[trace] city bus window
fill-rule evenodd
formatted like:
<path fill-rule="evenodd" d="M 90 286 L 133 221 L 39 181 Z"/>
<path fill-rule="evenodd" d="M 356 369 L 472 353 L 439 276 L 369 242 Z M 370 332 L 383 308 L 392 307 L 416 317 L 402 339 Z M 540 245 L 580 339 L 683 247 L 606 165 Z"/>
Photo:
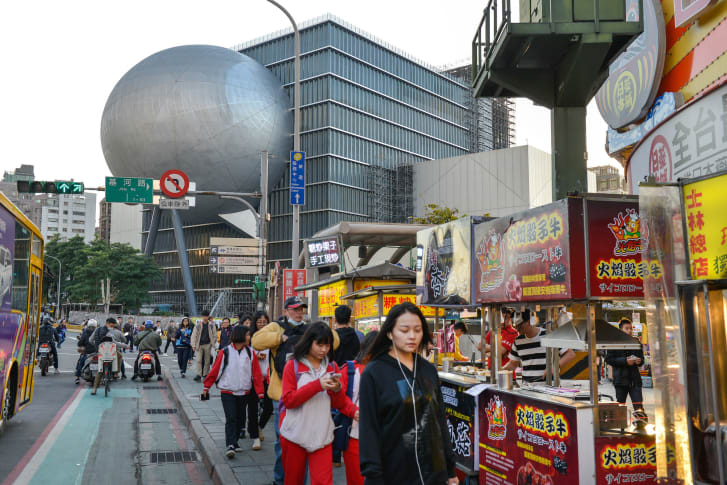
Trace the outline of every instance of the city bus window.
<path fill-rule="evenodd" d="M 28 308 L 28 299 L 29 269 L 31 233 L 28 229 L 18 222 L 16 222 L 15 235 L 15 246 L 13 272 L 12 305 L 12 309 L 27 312 Z"/>
<path fill-rule="evenodd" d="M 40 258 L 42 255 L 42 250 L 43 244 L 42 240 L 38 237 L 33 235 L 32 240 L 32 254 L 37 257 Z"/>

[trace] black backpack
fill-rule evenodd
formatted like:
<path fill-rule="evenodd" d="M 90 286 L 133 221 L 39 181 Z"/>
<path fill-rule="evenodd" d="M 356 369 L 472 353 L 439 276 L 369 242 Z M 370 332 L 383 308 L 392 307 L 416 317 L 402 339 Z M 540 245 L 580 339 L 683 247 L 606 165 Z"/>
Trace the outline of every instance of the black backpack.
<path fill-rule="evenodd" d="M 43 324 L 39 330 L 39 342 L 44 343 L 48 343 L 54 341 L 54 335 L 55 331 L 51 325 Z"/>
<path fill-rule="evenodd" d="M 103 326 L 98 329 L 96 333 L 96 338 L 94 343 L 93 341 L 93 343 L 97 349 L 103 339 L 108 333 L 109 329 L 105 326 Z"/>
<path fill-rule="evenodd" d="M 273 362 L 275 371 L 282 380 L 283 371 L 288 358 L 288 354 L 292 354 L 294 347 L 301 338 L 308 327 L 308 324 L 293 325 L 287 322 L 287 320 L 282 320 L 278 323 L 284 330 L 284 335 L 288 336 L 287 340 L 280 345 L 277 350 Z"/>

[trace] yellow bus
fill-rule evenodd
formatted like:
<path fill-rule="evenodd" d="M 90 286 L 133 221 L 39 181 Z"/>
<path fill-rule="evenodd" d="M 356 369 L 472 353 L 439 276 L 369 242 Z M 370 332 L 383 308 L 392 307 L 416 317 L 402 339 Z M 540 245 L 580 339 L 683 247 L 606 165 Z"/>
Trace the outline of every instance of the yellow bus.
<path fill-rule="evenodd" d="M 33 394 L 34 370 L 34 358 L 40 320 L 43 258 L 44 242 L 40 231 L 4 194 L 0 193 L 0 385 L 0 430 L 4 427 L 11 418 L 31 402 Z"/>

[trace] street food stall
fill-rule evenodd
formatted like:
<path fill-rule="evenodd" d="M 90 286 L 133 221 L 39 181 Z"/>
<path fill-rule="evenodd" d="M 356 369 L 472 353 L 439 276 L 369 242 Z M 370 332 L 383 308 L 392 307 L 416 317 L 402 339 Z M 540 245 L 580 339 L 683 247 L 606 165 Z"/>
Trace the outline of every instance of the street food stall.
<path fill-rule="evenodd" d="M 607 349 L 640 349 L 640 342 L 603 321 L 603 301 L 643 299 L 644 280 L 660 278 L 663 271 L 659 262 L 642 257 L 647 244 L 650 229 L 640 217 L 637 197 L 583 194 L 537 208 L 471 226 L 471 254 L 468 271 L 452 266 L 450 274 L 470 273 L 470 294 L 449 294 L 451 299 L 482 305 L 483 326 L 493 330 L 490 384 L 473 383 L 464 392 L 475 396 L 475 470 L 479 471 L 479 483 L 536 483 L 549 484 L 572 483 L 655 483 L 654 436 L 628 432 L 627 408 L 606 400 L 598 391 L 597 351 Z M 499 339 L 501 305 L 544 313 L 551 322 L 550 333 L 542 339 L 544 347 L 554 347 L 547 354 L 546 382 L 514 388 L 508 383 L 511 372 L 500 372 Z M 582 352 L 589 379 L 579 385 L 571 381 L 559 381 L 558 346 Z M 451 409 L 449 417 L 466 414 L 466 409 Z M 449 376 L 441 374 L 444 394 Z M 468 468 L 458 459 L 458 470 Z M 439 267 L 436 273 L 449 274 Z M 453 444 L 457 434 L 450 432 Z"/>
<path fill-rule="evenodd" d="M 654 390 L 662 410 L 656 415 L 656 472 L 660 483 L 679 484 L 724 484 L 727 479 L 726 460 L 727 442 L 727 333 L 727 179 L 727 170 L 698 178 L 682 179 L 675 183 L 656 184 L 651 181 L 640 185 L 640 208 L 651 224 L 661 229 L 651 240 L 649 255 L 659 259 L 665 270 L 663 279 L 647 285 L 645 291 L 649 343 L 655 350 L 652 365 Z"/>

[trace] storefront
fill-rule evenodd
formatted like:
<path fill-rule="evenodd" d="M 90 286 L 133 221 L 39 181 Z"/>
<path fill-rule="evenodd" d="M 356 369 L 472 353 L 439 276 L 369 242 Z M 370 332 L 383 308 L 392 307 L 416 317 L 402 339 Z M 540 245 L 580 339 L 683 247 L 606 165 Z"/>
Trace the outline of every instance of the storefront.
<path fill-rule="evenodd" d="M 439 294 L 453 301 L 480 305 L 484 328 L 499 329 L 500 308 L 505 305 L 546 316 L 549 334 L 541 340 L 547 349 L 546 382 L 513 389 L 496 386 L 500 360 L 498 330 L 492 332 L 493 365 L 488 379 L 473 379 L 472 384 L 457 384 L 445 373 L 440 374 L 443 390 L 455 384 L 475 399 L 473 419 L 478 447 L 476 466 L 481 484 L 524 483 L 558 484 L 563 483 L 656 483 L 654 435 L 624 433 L 628 425 L 627 409 L 598 395 L 597 350 L 640 349 L 640 343 L 603 320 L 603 303 L 621 300 L 643 300 L 645 280 L 662 278 L 664 270 L 658 261 L 644 257 L 651 227 L 640 217 L 637 197 L 584 194 L 510 216 L 470 225 L 469 268 L 436 268 L 437 274 L 469 274 L 470 285 L 452 285 L 444 278 L 439 287 L 446 289 Z M 559 379 L 558 347 L 572 349 L 585 360 L 588 380 L 580 383 Z M 451 409 L 453 416 L 465 415 L 469 406 Z M 418 280 L 430 285 L 431 277 L 426 277 L 426 265 L 422 265 L 424 273 Z M 438 255 L 433 258 L 425 252 L 428 264 L 441 261 Z M 463 458 L 458 456 L 458 469 L 466 470 Z M 417 291 L 424 298 L 429 289 Z M 458 294 L 457 286 L 470 293 Z M 454 252 L 452 260 L 462 259 Z"/>

